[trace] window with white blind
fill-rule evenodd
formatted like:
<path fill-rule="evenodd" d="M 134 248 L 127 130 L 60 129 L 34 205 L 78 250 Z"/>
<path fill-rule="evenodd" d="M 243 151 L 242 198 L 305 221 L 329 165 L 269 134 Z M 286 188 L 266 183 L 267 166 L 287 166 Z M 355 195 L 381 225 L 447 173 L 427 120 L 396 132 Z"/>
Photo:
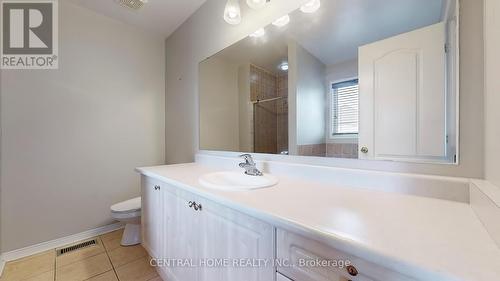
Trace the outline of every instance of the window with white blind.
<path fill-rule="evenodd" d="M 359 94 L 358 79 L 351 80 L 332 84 L 331 99 L 331 137 L 357 135 L 359 126 Z"/>

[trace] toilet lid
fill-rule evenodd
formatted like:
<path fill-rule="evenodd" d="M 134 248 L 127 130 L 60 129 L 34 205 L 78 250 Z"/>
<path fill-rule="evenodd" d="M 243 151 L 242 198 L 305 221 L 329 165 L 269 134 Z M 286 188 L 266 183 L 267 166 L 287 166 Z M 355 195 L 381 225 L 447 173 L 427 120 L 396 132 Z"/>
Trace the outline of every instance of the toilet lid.
<path fill-rule="evenodd" d="M 137 197 L 123 202 L 121 202 L 111 206 L 111 211 L 114 212 L 130 212 L 137 211 L 141 209 L 141 197 Z"/>

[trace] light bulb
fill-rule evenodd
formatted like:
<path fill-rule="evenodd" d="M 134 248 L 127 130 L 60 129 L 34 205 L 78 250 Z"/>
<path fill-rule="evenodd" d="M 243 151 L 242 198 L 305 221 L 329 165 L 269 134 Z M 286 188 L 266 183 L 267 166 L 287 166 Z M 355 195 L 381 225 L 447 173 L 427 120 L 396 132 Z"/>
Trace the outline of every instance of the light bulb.
<path fill-rule="evenodd" d="M 255 38 L 260 37 L 264 35 L 265 35 L 265 31 L 264 28 L 260 28 L 253 33 L 248 36 L 253 37 Z"/>
<path fill-rule="evenodd" d="M 246 1 L 248 6 L 253 9 L 260 9 L 264 7 L 267 1 L 265 0 L 248 0 Z"/>
<path fill-rule="evenodd" d="M 224 12 L 224 20 L 228 23 L 234 25 L 239 24 L 241 21 L 241 13 L 239 4 L 238 0 L 228 0 L 225 7 Z"/>
<path fill-rule="evenodd" d="M 286 15 L 281 17 L 272 22 L 272 24 L 278 27 L 281 27 L 286 25 L 290 22 L 290 18 L 288 14 Z"/>
<path fill-rule="evenodd" d="M 283 71 L 287 71 L 289 68 L 288 62 L 283 62 L 283 63 L 279 65 L 279 69 L 281 69 Z"/>
<path fill-rule="evenodd" d="M 311 0 L 309 1 L 300 7 L 300 10 L 305 13 L 313 13 L 319 9 L 321 4 L 320 5 L 320 0 Z"/>

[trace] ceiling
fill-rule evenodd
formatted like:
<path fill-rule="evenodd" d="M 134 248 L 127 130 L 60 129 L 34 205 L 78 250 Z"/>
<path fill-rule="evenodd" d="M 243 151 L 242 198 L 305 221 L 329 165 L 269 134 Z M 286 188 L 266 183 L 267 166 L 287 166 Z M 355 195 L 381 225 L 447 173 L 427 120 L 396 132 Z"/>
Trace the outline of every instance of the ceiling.
<path fill-rule="evenodd" d="M 350 60 L 357 59 L 358 47 L 370 43 L 440 22 L 443 12 L 444 0 L 324 0 L 320 9 L 315 14 L 305 14 L 297 10 L 290 14 L 291 20 L 285 28 L 277 28 L 271 25 L 265 27 L 267 34 L 259 38 L 252 38 L 248 37 L 225 49 L 214 56 L 236 63 L 250 62 L 272 71 L 276 71 L 278 64 L 287 58 L 287 52 L 288 40 L 294 40 L 326 65 L 330 65 Z"/>
<path fill-rule="evenodd" d="M 68 0 L 78 5 L 87 8 L 104 15 L 141 28 L 147 30 L 160 34 L 167 37 L 171 34 L 188 18 L 207 0 L 150 0 L 138 11 L 121 6 L 116 0 Z"/>

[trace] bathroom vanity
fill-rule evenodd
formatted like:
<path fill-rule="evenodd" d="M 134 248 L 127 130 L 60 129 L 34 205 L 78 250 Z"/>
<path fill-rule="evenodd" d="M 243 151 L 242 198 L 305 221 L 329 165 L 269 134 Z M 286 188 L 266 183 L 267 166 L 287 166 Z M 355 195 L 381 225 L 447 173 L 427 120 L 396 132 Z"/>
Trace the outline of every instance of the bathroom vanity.
<path fill-rule="evenodd" d="M 299 9 L 288 14 L 289 22 L 286 26 L 269 25 L 208 57 L 199 63 L 199 148 L 195 163 L 137 169 L 142 175 L 144 245 L 152 257 L 166 260 L 156 268 L 165 280 L 184 281 L 212 280 L 243 281 L 409 281 L 485 281 L 500 280 L 500 194 L 486 191 L 469 179 L 336 168 L 331 166 L 436 174 L 456 170 L 453 166 L 460 164 L 459 125 L 459 43 L 461 14 L 459 1 L 358 1 L 321 1 L 321 9 L 312 15 Z M 242 164 L 236 155 L 250 153 L 259 160 L 258 172 L 248 157 Z M 268 188 L 247 188 L 255 184 Z M 447 164 L 450 169 L 434 169 Z"/>
<path fill-rule="evenodd" d="M 484 228 L 469 204 L 469 181 L 464 179 L 411 175 L 406 175 L 270 162 L 264 165 L 280 180 L 275 186 L 247 191 L 231 191 L 206 188 L 198 180 L 209 173 L 231 170 L 239 173 L 238 159 L 198 155 L 196 163 L 142 168 L 137 169 L 142 175 L 143 212 L 142 216 L 143 244 L 153 258 L 160 259 L 157 270 L 165 280 L 250 280 L 342 281 L 353 280 L 391 281 L 424 280 L 496 280 L 500 274 L 500 250 Z M 213 265 L 217 262 L 226 264 Z"/>

